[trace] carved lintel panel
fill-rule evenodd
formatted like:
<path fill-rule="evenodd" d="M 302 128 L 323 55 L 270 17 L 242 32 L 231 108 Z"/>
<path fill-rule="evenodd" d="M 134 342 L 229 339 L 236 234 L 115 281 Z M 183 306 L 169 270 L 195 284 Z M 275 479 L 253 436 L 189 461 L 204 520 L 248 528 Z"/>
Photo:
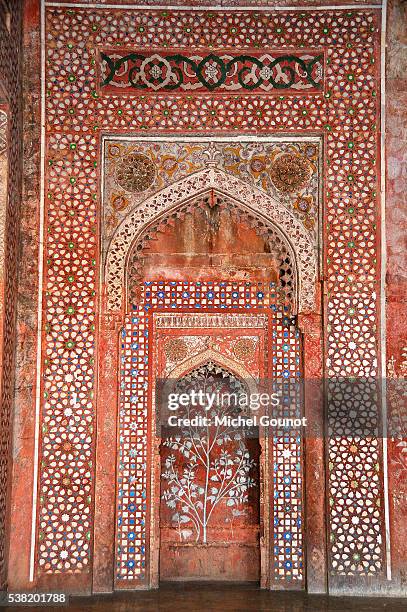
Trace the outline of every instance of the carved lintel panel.
<path fill-rule="evenodd" d="M 182 92 L 190 94 L 209 93 L 243 93 L 247 95 L 293 93 L 300 92 L 317 93 L 323 90 L 324 55 L 322 51 L 295 51 L 275 52 L 253 51 L 237 54 L 232 51 L 215 51 L 209 50 L 205 53 L 191 54 L 190 50 L 180 50 L 175 53 L 164 50 L 138 49 L 127 50 L 103 50 L 100 57 L 101 87 L 102 92 L 121 94 L 131 94 L 161 93 L 174 94 Z"/>

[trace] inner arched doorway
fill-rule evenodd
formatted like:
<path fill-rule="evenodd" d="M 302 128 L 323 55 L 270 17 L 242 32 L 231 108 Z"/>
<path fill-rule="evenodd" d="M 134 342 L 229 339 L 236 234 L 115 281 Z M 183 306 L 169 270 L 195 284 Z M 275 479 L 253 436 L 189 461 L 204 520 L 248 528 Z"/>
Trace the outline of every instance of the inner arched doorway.
<path fill-rule="evenodd" d="M 260 448 L 258 427 L 245 428 L 239 423 L 247 413 L 247 405 L 243 404 L 250 391 L 245 382 L 231 371 L 209 359 L 173 381 L 171 392 L 178 396 L 185 394 L 193 400 L 200 392 L 215 401 L 197 403 L 193 401 L 179 407 L 174 416 L 181 425 L 167 428 L 167 434 L 161 433 L 160 455 L 161 459 L 160 490 L 160 548 L 159 569 L 160 581 L 189 580 L 260 581 L 260 515 Z M 183 341 L 179 337 L 178 346 Z"/>

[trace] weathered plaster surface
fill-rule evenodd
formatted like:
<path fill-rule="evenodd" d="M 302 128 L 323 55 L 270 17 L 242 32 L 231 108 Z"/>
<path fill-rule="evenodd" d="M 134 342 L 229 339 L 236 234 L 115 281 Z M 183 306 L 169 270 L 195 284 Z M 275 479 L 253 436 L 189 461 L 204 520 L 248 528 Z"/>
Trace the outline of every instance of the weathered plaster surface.
<path fill-rule="evenodd" d="M 407 4 L 400 0 L 391 0 L 388 6 L 388 20 L 386 78 L 386 199 L 387 266 L 386 289 L 387 327 L 387 348 L 388 376 L 406 377 L 407 317 L 406 307 L 407 285 L 407 259 L 406 255 L 407 219 L 407 14 Z M 407 440 L 404 432 L 404 439 L 389 440 L 390 514 L 392 571 L 395 588 L 405 592 L 407 583 Z M 389 411 L 394 410 L 394 405 L 390 398 Z M 392 378 L 388 382 L 391 391 Z"/>
<path fill-rule="evenodd" d="M 13 483 L 11 499 L 11 523 L 9 565 L 9 582 L 18 585 L 27 582 L 31 522 L 29 518 L 31 514 L 31 496 L 29 492 L 32 487 L 34 436 L 35 376 L 37 321 L 37 307 L 36 290 L 38 279 L 38 254 L 40 171 L 40 67 L 39 44 L 39 8 L 36 0 L 25 2 L 24 13 L 23 54 L 30 60 L 23 63 L 23 188 L 20 224 L 20 238 L 18 246 L 19 280 L 17 300 L 16 377 L 14 404 L 13 461 Z"/>
<path fill-rule="evenodd" d="M 7 5 L 1 2 L 0 11 L 0 103 L 7 110 L 8 118 L 5 168 L 7 175 L 7 189 L 0 201 L 2 208 L 0 214 L 4 229 L 1 233 L 0 239 L 4 244 L 3 258 L 1 263 L 0 314 L 2 320 L 0 326 L 0 351 L 1 355 L 0 388 L 0 573 L 0 590 L 6 583 L 9 526 L 11 474 L 11 447 L 14 374 L 17 273 L 17 249 L 21 195 L 21 163 L 22 159 L 21 146 L 21 36 L 21 1 L 17 0 L 13 3 L 13 10 L 7 14 Z"/>

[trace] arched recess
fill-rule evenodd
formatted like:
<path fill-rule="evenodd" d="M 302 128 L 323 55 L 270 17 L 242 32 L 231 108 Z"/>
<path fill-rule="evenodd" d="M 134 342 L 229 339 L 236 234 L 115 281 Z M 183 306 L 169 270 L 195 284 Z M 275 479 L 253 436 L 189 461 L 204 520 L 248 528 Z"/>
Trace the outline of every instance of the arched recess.
<path fill-rule="evenodd" d="M 265 489 L 265 483 L 270 481 L 271 475 L 269 457 L 269 445 L 261 426 L 254 437 L 254 431 L 249 434 L 249 438 L 255 437 L 257 476 L 253 484 L 256 490 L 255 503 L 258 515 L 255 527 L 255 537 L 253 541 L 245 541 L 244 549 L 248 555 L 246 564 L 251 570 L 245 569 L 247 579 L 258 581 L 264 586 L 269 581 L 269 530 L 264 527 L 269 519 L 271 500 Z M 178 364 L 166 376 L 169 385 L 168 392 L 172 392 L 178 382 L 188 379 L 190 375 L 208 367 L 211 373 L 238 381 L 242 392 L 249 395 L 258 393 L 258 381 L 244 367 L 220 352 L 212 349 L 206 349 Z M 151 575 L 161 578 L 161 572 L 184 557 L 184 563 L 189 561 L 188 552 L 185 559 L 185 550 L 191 552 L 192 541 L 184 547 L 181 542 L 178 549 L 176 544 L 172 541 L 170 552 L 166 546 L 169 542 L 162 539 L 161 501 L 152 508 L 150 539 L 151 554 L 150 558 L 151 568 Z M 239 566 L 233 560 L 236 553 L 241 553 L 240 543 L 233 542 L 233 538 L 228 542 L 231 547 L 228 551 L 229 563 L 224 557 L 224 542 L 217 550 L 215 541 L 207 541 L 214 556 L 212 565 L 207 563 L 208 552 L 202 551 L 202 541 L 198 546 L 199 567 L 211 575 L 213 570 L 207 568 L 213 565 L 216 576 L 218 562 L 222 567 L 222 571 L 227 574 L 233 566 Z M 158 452 L 152 454 L 152 469 L 154 473 L 155 493 L 153 498 L 160 501 L 162 481 L 162 450 L 167 445 L 160 443 Z M 240 414 L 249 416 L 249 406 L 238 406 Z M 218 406 L 219 414 L 231 414 L 227 408 Z M 239 431 L 243 436 L 243 444 L 246 433 Z M 253 449 L 253 445 L 245 450 Z M 239 570 L 235 570 L 239 576 Z M 205 573 L 205 579 L 209 578 Z M 196 579 L 192 576 L 188 579 Z"/>
<path fill-rule="evenodd" d="M 251 265 L 262 242 L 267 260 L 260 263 L 268 269 L 263 272 L 262 280 L 269 280 L 273 277 L 279 297 L 279 304 L 289 306 L 291 312 L 297 312 L 298 273 L 294 251 L 278 227 L 253 212 L 242 209 L 241 205 L 228 196 L 220 194 L 216 189 L 209 189 L 203 194 L 189 200 L 170 210 L 167 215 L 149 224 L 134 241 L 128 256 L 125 274 L 126 280 L 126 304 L 130 306 L 139 302 L 141 283 L 147 278 L 144 264 L 148 262 L 148 257 L 158 240 L 160 234 L 168 236 L 170 245 L 175 246 L 171 239 L 171 233 L 179 234 L 176 244 L 178 265 L 182 265 L 179 259 L 180 253 L 186 246 L 182 239 L 190 233 L 190 226 L 181 224 L 187 218 L 200 224 L 192 226 L 200 234 L 193 239 L 193 245 L 187 241 L 188 265 L 191 265 L 190 256 L 196 247 L 201 254 L 206 255 L 212 262 L 206 270 L 206 275 L 213 273 L 214 269 L 218 268 L 218 277 L 229 273 L 234 276 L 239 268 L 234 260 L 234 265 L 230 267 L 231 259 L 222 251 L 226 250 L 238 258 L 250 244 Z M 211 228 L 209 241 L 203 244 L 201 240 L 206 228 Z M 221 239 L 232 231 L 234 239 L 226 245 Z M 256 246 L 250 239 L 251 229 L 259 240 Z M 198 210 L 203 214 L 199 220 L 196 217 Z M 213 257 L 222 259 L 214 264 Z M 154 270 L 154 279 L 158 269 L 150 265 Z M 257 275 L 251 267 L 251 275 Z M 245 227 L 244 236 L 240 233 Z M 202 272 L 195 270 L 196 275 Z M 218 245 L 220 239 L 223 246 Z M 163 274 L 169 274 L 166 269 Z"/>
<path fill-rule="evenodd" d="M 317 246 L 313 239 L 300 222 L 286 207 L 266 193 L 209 163 L 206 168 L 184 178 L 155 194 L 139 205 L 125 218 L 117 229 L 109 246 L 106 259 L 105 270 L 107 297 L 107 310 L 111 312 L 123 312 L 127 310 L 127 295 L 123 288 L 127 285 L 127 272 L 130 255 L 134 244 L 145 230 L 152 224 L 156 224 L 174 210 L 214 189 L 219 194 L 226 197 L 243 211 L 254 214 L 274 227 L 283 237 L 295 261 L 297 294 L 294 312 L 303 314 L 314 310 L 316 301 L 317 259 Z"/>

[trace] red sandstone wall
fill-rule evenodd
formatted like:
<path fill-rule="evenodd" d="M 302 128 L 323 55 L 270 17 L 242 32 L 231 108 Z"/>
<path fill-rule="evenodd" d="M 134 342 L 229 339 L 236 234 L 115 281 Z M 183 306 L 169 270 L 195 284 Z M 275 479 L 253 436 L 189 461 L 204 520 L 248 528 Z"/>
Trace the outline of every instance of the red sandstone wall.
<path fill-rule="evenodd" d="M 21 129 L 22 125 L 21 112 L 21 79 L 20 75 L 21 27 L 21 0 L 9 0 L 0 4 L 0 94 L 8 111 L 8 142 L 6 152 L 8 160 L 8 182 L 6 210 L 0 211 L 5 217 L 5 233 L 0 238 L 4 245 L 4 268 L 0 273 L 0 314 L 1 318 L 0 333 L 1 372 L 0 385 L 0 507 L 0 589 L 5 585 L 7 570 L 7 545 L 9 529 L 9 492 L 10 488 L 12 412 L 14 381 L 15 329 L 16 311 L 18 234 L 21 193 L 21 168 L 22 152 Z"/>
<path fill-rule="evenodd" d="M 388 7 L 388 24 L 386 70 L 386 209 L 387 261 L 386 290 L 387 325 L 387 369 L 390 391 L 393 377 L 407 376 L 407 315 L 405 305 L 407 293 L 406 225 L 407 207 L 406 154 L 407 126 L 407 4 L 401 0 L 391 0 Z M 407 581 L 407 440 L 389 440 L 390 511 L 391 525 L 391 550 L 393 579 L 400 589 L 406 589 Z M 390 400 L 389 410 L 395 407 Z"/>
<path fill-rule="evenodd" d="M 26 60 L 24 64 L 24 186 L 21 225 L 23 237 L 20 248 L 20 273 L 18 303 L 18 337 L 16 381 L 16 400 L 17 412 L 15 421 L 13 511 L 13 528 L 10 556 L 10 570 L 14 585 L 26 585 L 28 574 L 31 505 L 32 467 L 34 436 L 33 415 L 35 396 L 36 326 L 37 309 L 36 290 L 38 278 L 38 226 L 40 154 L 39 150 L 40 130 L 39 13 L 39 0 L 25 0 L 24 33 L 24 51 Z M 387 147 L 387 203 L 386 212 L 388 265 L 387 284 L 387 343 L 388 357 L 394 356 L 397 374 L 402 371 L 402 348 L 407 346 L 407 339 L 400 332 L 407 327 L 403 301 L 406 291 L 406 275 L 403 236 L 400 226 L 403 219 L 403 199 L 407 190 L 402 176 L 401 161 L 405 147 L 407 95 L 405 91 L 407 62 L 402 46 L 406 36 L 403 26 L 407 20 L 402 0 L 393 0 L 389 4 L 387 39 L 388 48 L 387 65 L 386 143 Z M 403 483 L 407 482 L 407 465 L 404 471 L 399 468 L 400 454 L 395 447 L 391 446 L 390 477 L 391 509 L 392 565 L 395 591 L 407 581 L 407 504 Z M 285 0 L 273 1 L 272 6 L 295 3 Z M 182 4 L 199 5 L 200 2 L 180 0 Z M 321 4 L 316 0 L 306 0 L 300 4 Z M 239 5 L 238 0 L 215 4 Z M 333 0 L 327 0 L 325 4 L 338 4 Z M 247 6 L 254 2 L 241 0 Z"/>
<path fill-rule="evenodd" d="M 40 63 L 39 30 L 40 16 L 38 0 L 24 0 L 23 62 L 22 73 L 23 138 L 24 144 L 22 194 L 23 201 L 20 220 L 19 265 L 19 282 L 17 300 L 16 379 L 15 391 L 13 443 L 13 486 L 11 498 L 12 529 L 10 534 L 9 579 L 14 584 L 26 584 L 29 571 L 29 551 L 31 531 L 32 476 L 33 472 L 35 393 L 37 326 L 37 303 L 39 228 L 40 162 Z"/>

